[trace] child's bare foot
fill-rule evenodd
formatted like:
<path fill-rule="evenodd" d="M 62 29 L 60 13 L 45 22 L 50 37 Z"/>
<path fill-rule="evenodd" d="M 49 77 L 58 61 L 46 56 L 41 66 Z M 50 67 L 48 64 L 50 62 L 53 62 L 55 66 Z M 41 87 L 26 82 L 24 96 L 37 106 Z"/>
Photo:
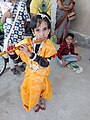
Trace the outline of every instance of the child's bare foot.
<path fill-rule="evenodd" d="M 45 99 L 41 98 L 40 101 L 40 108 L 41 110 L 45 110 L 46 108 Z"/>
<path fill-rule="evenodd" d="M 35 113 L 36 112 L 39 112 L 40 106 L 37 104 L 34 108 Z"/>

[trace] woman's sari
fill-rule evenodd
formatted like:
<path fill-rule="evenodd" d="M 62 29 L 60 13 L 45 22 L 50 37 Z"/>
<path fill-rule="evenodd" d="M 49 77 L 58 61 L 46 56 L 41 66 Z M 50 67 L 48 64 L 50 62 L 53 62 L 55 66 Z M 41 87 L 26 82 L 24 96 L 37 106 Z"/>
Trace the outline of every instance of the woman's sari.
<path fill-rule="evenodd" d="M 60 44 L 65 37 L 66 36 L 69 25 L 69 20 L 67 18 L 67 13 L 69 12 L 61 10 L 60 9 L 58 5 L 57 6 L 56 19 L 55 32 L 56 37 L 57 35 L 57 44 Z M 70 4 L 71 0 L 63 0 L 63 3 L 62 4 L 66 6 L 67 5 L 68 6 Z"/>

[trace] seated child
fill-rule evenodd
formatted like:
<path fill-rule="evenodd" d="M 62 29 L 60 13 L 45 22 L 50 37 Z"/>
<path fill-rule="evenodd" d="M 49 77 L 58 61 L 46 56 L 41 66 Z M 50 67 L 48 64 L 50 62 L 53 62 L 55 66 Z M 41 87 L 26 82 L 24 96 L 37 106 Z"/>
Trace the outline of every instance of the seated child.
<path fill-rule="evenodd" d="M 73 41 L 74 37 L 74 35 L 72 33 L 68 33 L 65 38 L 64 40 L 57 51 L 57 58 L 59 62 L 62 67 L 66 67 L 68 62 L 75 62 L 80 60 L 81 58 L 79 54 L 75 52 L 75 49 Z"/>

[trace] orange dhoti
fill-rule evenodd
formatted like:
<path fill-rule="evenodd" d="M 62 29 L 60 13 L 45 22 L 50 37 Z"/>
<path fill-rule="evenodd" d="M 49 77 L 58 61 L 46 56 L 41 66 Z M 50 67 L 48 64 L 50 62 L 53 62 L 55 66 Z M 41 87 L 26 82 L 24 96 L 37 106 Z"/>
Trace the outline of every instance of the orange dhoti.
<path fill-rule="evenodd" d="M 50 72 L 49 67 L 47 68 L 43 68 L 35 72 L 34 72 L 30 69 L 27 68 L 26 71 L 25 79 L 24 80 L 21 87 L 21 94 L 23 103 L 26 110 L 28 111 L 32 108 L 37 105 L 40 99 L 41 98 L 39 97 L 44 98 L 48 100 L 51 99 L 52 95 L 52 90 L 50 82 L 48 79 L 49 72 L 49 70 Z"/>

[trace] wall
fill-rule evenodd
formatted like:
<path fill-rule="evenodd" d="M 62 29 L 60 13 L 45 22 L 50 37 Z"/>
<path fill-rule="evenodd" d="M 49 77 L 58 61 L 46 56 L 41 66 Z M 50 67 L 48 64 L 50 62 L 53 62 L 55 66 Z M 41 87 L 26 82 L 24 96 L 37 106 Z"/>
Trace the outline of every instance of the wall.
<path fill-rule="evenodd" d="M 89 26 L 90 22 L 90 1 L 88 0 L 76 0 L 75 10 L 77 15 L 76 19 L 71 23 L 70 28 L 70 29 L 78 32 L 86 35 L 90 36 L 90 24 Z"/>

